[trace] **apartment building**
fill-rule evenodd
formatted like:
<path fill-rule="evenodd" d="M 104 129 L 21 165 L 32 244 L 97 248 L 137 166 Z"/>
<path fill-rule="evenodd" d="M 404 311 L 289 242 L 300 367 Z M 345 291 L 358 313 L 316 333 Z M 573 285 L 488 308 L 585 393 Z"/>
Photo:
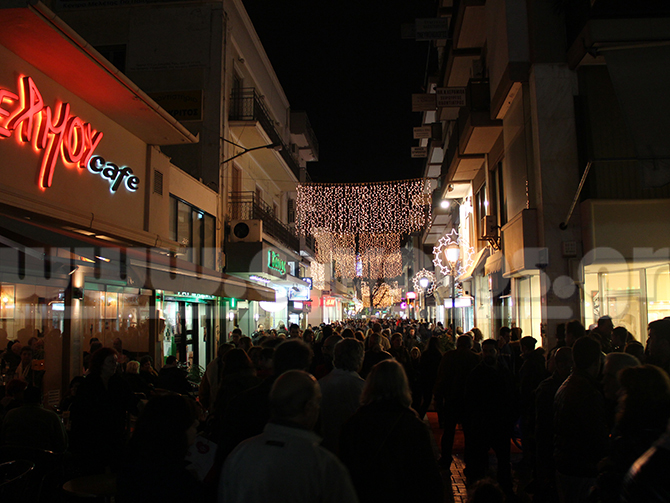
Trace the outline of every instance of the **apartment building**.
<path fill-rule="evenodd" d="M 443 136 L 423 141 L 430 151 L 424 176 L 440 178 L 440 187 L 435 195 L 434 221 L 424 235 L 424 245 L 436 245 L 444 235 L 457 230 L 463 261 L 459 266 L 455 290 L 462 307 L 456 307 L 458 324 L 483 327 L 485 336 L 495 336 L 500 325 L 516 326 L 550 347 L 559 324 L 578 318 L 588 326 L 606 314 L 644 343 L 647 323 L 670 314 L 668 215 L 670 174 L 664 139 L 669 131 L 667 93 L 669 53 L 670 9 L 656 2 L 628 4 L 591 0 L 568 2 L 504 0 L 442 0 L 437 15 L 450 18 L 449 39 L 436 42 L 441 67 L 430 91 L 436 95 L 436 110 L 424 113 L 424 124 L 441 123 Z M 441 293 L 448 296 L 450 278 L 443 277 Z"/>

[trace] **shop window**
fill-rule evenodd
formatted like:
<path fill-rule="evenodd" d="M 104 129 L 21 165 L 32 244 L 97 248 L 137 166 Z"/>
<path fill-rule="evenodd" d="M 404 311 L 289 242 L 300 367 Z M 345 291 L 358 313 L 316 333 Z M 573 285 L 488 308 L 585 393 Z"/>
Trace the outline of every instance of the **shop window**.
<path fill-rule="evenodd" d="M 603 304 L 605 314 L 609 315 L 612 319 L 615 326 L 623 326 L 634 335 L 640 341 L 642 328 L 641 323 L 640 270 L 634 270 L 612 273 L 602 274 Z"/>
<path fill-rule="evenodd" d="M 192 240 L 192 222 L 191 213 L 192 209 L 191 206 L 182 201 L 177 201 L 177 221 L 176 225 L 177 229 L 177 237 L 176 241 L 185 249 L 185 257 L 190 263 L 193 259 Z"/>
<path fill-rule="evenodd" d="M 486 195 L 486 184 L 484 184 L 476 194 L 475 197 L 475 213 L 476 219 L 478 226 L 477 232 L 477 236 L 483 236 L 485 228 L 484 225 L 484 218 L 487 214 L 488 201 Z"/>
<path fill-rule="evenodd" d="M 203 249 L 203 266 L 213 269 L 216 269 L 216 238 L 215 217 L 204 213 L 204 223 L 203 230 L 204 228 Z"/>
<path fill-rule="evenodd" d="M 192 244 L 191 248 L 193 251 L 191 261 L 197 265 L 202 265 L 203 253 L 198 253 L 198 250 L 202 250 L 204 237 L 204 214 L 195 210 L 191 212 L 192 220 Z"/>
<path fill-rule="evenodd" d="M 0 340 L 4 346 L 8 340 L 18 340 L 22 346 L 28 344 L 31 338 L 37 337 L 34 347 L 33 358 L 33 369 L 38 371 L 30 382 L 41 387 L 48 405 L 56 405 L 60 399 L 60 389 L 62 382 L 62 334 L 64 327 L 64 289 L 60 287 L 20 283 L 16 284 L 2 283 L 0 287 Z M 5 366 L 0 369 L 3 375 L 9 368 Z"/>
<path fill-rule="evenodd" d="M 522 336 L 533 336 L 541 345 L 540 323 L 541 325 L 541 284 L 539 274 L 518 279 L 516 282 L 516 293 L 517 305 L 516 314 L 517 324 L 522 330 Z"/>
<path fill-rule="evenodd" d="M 606 315 L 611 317 L 615 327 L 623 326 L 639 340 L 645 340 L 642 336 L 646 331 L 646 317 L 644 310 L 642 280 L 644 270 L 628 270 L 626 266 L 621 270 L 612 271 L 612 267 L 602 266 L 597 273 L 588 271 L 585 275 L 585 323 L 587 327 L 596 323 L 599 318 Z M 662 282 L 658 285 L 662 288 Z"/>
<path fill-rule="evenodd" d="M 173 241 L 177 241 L 184 249 L 184 259 L 199 265 L 214 269 L 216 265 L 216 221 L 213 216 L 176 198 L 171 195 L 170 206 L 170 237 Z"/>
<path fill-rule="evenodd" d="M 86 283 L 84 295 L 83 319 L 84 333 L 83 349 L 88 349 L 91 337 L 97 337 L 105 347 L 112 347 L 114 341 L 117 337 L 121 339 L 124 351 L 128 351 L 134 357 L 147 353 L 149 349 L 149 330 L 148 322 L 150 315 L 150 308 L 149 303 L 151 294 L 150 290 L 143 290 Z"/>
<path fill-rule="evenodd" d="M 0 285 L 0 320 L 14 319 L 15 305 L 16 300 L 15 291 L 15 287 L 12 285 Z"/>
<path fill-rule="evenodd" d="M 503 162 L 500 160 L 490 174 L 491 188 L 490 192 L 491 202 L 489 209 L 490 213 L 489 214 L 498 218 L 498 223 L 500 227 L 504 226 L 507 222 L 507 215 L 505 203 L 505 199 L 503 177 Z"/>
<path fill-rule="evenodd" d="M 648 268 L 646 270 L 647 298 L 647 323 L 670 316 L 670 265 L 666 264 L 661 266 Z"/>

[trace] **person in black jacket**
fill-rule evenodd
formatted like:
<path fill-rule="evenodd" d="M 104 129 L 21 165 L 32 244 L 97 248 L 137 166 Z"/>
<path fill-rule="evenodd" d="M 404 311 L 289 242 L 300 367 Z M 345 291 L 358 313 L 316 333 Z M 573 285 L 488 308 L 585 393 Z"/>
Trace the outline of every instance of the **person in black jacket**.
<path fill-rule="evenodd" d="M 118 478 L 118 490 L 117 499 L 120 503 L 129 502 L 164 503 L 193 503 L 202 501 L 203 495 L 202 485 L 193 474 L 186 469 L 185 457 L 190 446 L 195 440 L 198 426 L 197 411 L 193 400 L 184 396 L 172 395 L 151 397 L 139 418 L 129 444 Z"/>
<path fill-rule="evenodd" d="M 411 397 L 407 378 L 402 366 L 394 360 L 384 360 L 374 366 L 367 379 L 361 398 L 362 405 L 343 427 L 340 439 L 340 458 L 349 469 L 361 503 L 382 501 L 387 503 L 444 502 L 444 487 L 430 441 L 430 433 L 426 425 L 410 407 Z"/>
<path fill-rule="evenodd" d="M 467 378 L 465 392 L 465 415 L 463 424 L 465 439 L 466 478 L 469 486 L 485 477 L 488 466 L 488 450 L 493 449 L 497 459 L 497 478 L 501 487 L 508 497 L 513 497 L 513 484 L 510 457 L 510 445 L 513 428 L 518 412 L 516 391 L 511 373 L 498 358 L 496 341 L 492 339 L 482 341 L 482 362 L 475 367 Z"/>
<path fill-rule="evenodd" d="M 192 387 L 187 378 L 187 374 L 185 370 L 179 368 L 176 356 L 171 355 L 166 358 L 166 364 L 159 370 L 156 386 L 157 388 L 164 389 L 181 394 L 187 394 L 192 391 Z"/>
<path fill-rule="evenodd" d="M 113 348 L 101 348 L 92 355 L 89 373 L 79 387 L 75 399 L 70 408 L 71 431 L 70 436 L 71 451 L 80 459 L 82 471 L 93 473 L 98 473 L 108 466 L 114 467 L 118 465 L 127 432 L 127 413 L 131 412 L 137 415 L 137 399 L 122 376 L 116 372 L 118 354 Z"/>

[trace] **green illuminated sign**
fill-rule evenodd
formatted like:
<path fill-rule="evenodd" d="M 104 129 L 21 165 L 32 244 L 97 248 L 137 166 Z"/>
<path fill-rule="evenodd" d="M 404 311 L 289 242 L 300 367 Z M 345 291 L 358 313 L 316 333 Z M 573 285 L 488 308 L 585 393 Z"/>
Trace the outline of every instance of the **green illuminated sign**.
<path fill-rule="evenodd" d="M 278 253 L 277 253 L 269 249 L 268 254 L 268 268 L 275 271 L 280 273 L 282 276 L 286 274 L 286 261 L 281 259 Z"/>

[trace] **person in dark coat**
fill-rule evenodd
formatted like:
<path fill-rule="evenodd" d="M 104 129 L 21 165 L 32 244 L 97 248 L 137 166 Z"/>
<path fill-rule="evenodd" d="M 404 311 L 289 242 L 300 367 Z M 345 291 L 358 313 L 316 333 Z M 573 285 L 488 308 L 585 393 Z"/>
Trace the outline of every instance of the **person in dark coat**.
<path fill-rule="evenodd" d="M 443 356 L 438 371 L 434 392 L 436 398 L 443 405 L 438 412 L 440 422 L 443 426 L 443 433 L 441 441 L 441 452 L 440 465 L 449 468 L 453 460 L 452 451 L 456 428 L 458 424 L 462 425 L 465 411 L 465 393 L 466 381 L 470 373 L 480 363 L 480 357 L 472 351 L 473 339 L 467 335 L 458 336 L 455 350 L 448 351 Z"/>
<path fill-rule="evenodd" d="M 411 397 L 406 375 L 401 365 L 394 360 L 386 360 L 374 365 L 368 377 L 361 398 L 361 407 L 343 427 L 340 439 L 340 458 L 348 468 L 361 503 L 375 503 L 381 501 L 388 503 L 436 503 L 444 501 L 444 487 L 432 449 L 428 427 L 410 407 Z"/>
<path fill-rule="evenodd" d="M 192 391 L 192 387 L 187 378 L 187 374 L 185 370 L 179 368 L 177 358 L 172 355 L 166 358 L 166 363 L 159 371 L 156 386 L 158 388 L 167 390 L 181 394 L 188 394 Z"/>
<path fill-rule="evenodd" d="M 544 379 L 549 375 L 545 365 L 544 348 L 535 348 L 537 342 L 533 337 L 525 336 L 519 341 L 522 363 L 519 370 L 519 388 L 520 422 L 522 439 L 523 461 L 533 467 L 535 463 L 535 398 L 535 390 Z"/>
<path fill-rule="evenodd" d="M 137 416 L 137 399 L 122 376 L 117 371 L 117 352 L 111 348 L 101 348 L 92 355 L 89 373 L 79 387 L 75 399 L 70 408 L 70 419 L 71 423 L 70 442 L 71 450 L 82 462 L 82 469 L 91 473 L 99 472 L 109 465 L 117 467 L 126 437 L 127 413 L 131 412 Z"/>
<path fill-rule="evenodd" d="M 194 503 L 203 501 L 202 485 L 193 474 L 186 469 L 185 457 L 189 447 L 196 438 L 198 424 L 196 407 L 193 399 L 176 395 L 152 396 L 139 418 L 129 444 L 118 478 L 118 491 L 116 500 L 120 503 L 130 502 L 163 503 Z"/>
<path fill-rule="evenodd" d="M 371 332 L 367 340 L 367 345 L 368 349 L 366 350 L 362 368 L 360 374 L 362 378 L 366 378 L 372 367 L 379 362 L 386 359 L 393 359 L 392 355 L 386 351 L 383 350 L 381 340 L 381 334 L 377 332 Z"/>
<path fill-rule="evenodd" d="M 498 358 L 496 341 L 492 339 L 482 341 L 482 362 L 471 371 L 466 383 L 465 417 L 464 421 L 466 476 L 469 485 L 485 477 L 489 459 L 488 455 L 489 449 L 493 449 L 497 459 L 497 481 L 508 497 L 514 497 L 510 458 L 510 449 L 511 437 L 518 410 L 516 391 L 511 373 Z"/>
<path fill-rule="evenodd" d="M 552 357 L 551 365 L 554 370 L 551 376 L 542 381 L 535 391 L 535 423 L 536 457 L 535 482 L 536 490 L 533 498 L 537 503 L 554 501 L 556 492 L 555 483 L 555 467 L 553 455 L 553 445 L 554 437 L 553 423 L 554 411 L 553 407 L 555 394 L 572 371 L 572 350 L 569 346 L 557 348 Z"/>
<path fill-rule="evenodd" d="M 670 477 L 667 476 L 670 471 L 670 426 L 665 434 L 647 451 L 635 461 L 624 480 L 623 493 L 621 501 L 625 503 L 654 502 L 665 502 L 670 501 Z"/>
<path fill-rule="evenodd" d="M 428 341 L 426 349 L 421 356 L 420 376 L 422 401 L 417 412 L 420 419 L 424 418 L 431 405 L 433 398 L 433 391 L 437 377 L 438 369 L 442 358 L 442 354 L 439 349 L 439 338 L 435 337 L 431 337 Z"/>
<path fill-rule="evenodd" d="M 217 450 L 215 464 L 210 472 L 213 478 L 205 480 L 207 495 L 213 494 L 218 488 L 218 477 L 225 460 L 238 444 L 248 438 L 261 434 L 270 417 L 269 394 L 276 379 L 283 373 L 289 370 L 307 370 L 311 364 L 312 352 L 310 348 L 299 339 L 293 339 L 280 343 L 275 349 L 273 361 L 273 374 L 265 379 L 258 385 L 244 391 L 230 401 L 224 412 L 218 431 L 213 433 L 221 439 Z"/>
<path fill-rule="evenodd" d="M 561 503 L 585 501 L 595 482 L 598 471 L 598 464 L 607 453 L 609 433 L 607 408 L 598 378 L 600 374 L 602 353 L 599 342 L 589 336 L 577 339 L 572 347 L 574 364 L 574 370 L 558 390 L 554 399 L 554 458 L 556 465 L 556 482 Z"/>
<path fill-rule="evenodd" d="M 652 365 L 644 365 L 625 368 L 618 373 L 621 384 L 618 415 L 610 440 L 609 454 L 599 465 L 599 473 L 596 487 L 602 503 L 619 503 L 625 477 L 633 463 L 649 449 L 665 433 L 670 415 L 670 378 L 659 368 Z M 610 353 L 608 357 L 615 353 Z"/>

